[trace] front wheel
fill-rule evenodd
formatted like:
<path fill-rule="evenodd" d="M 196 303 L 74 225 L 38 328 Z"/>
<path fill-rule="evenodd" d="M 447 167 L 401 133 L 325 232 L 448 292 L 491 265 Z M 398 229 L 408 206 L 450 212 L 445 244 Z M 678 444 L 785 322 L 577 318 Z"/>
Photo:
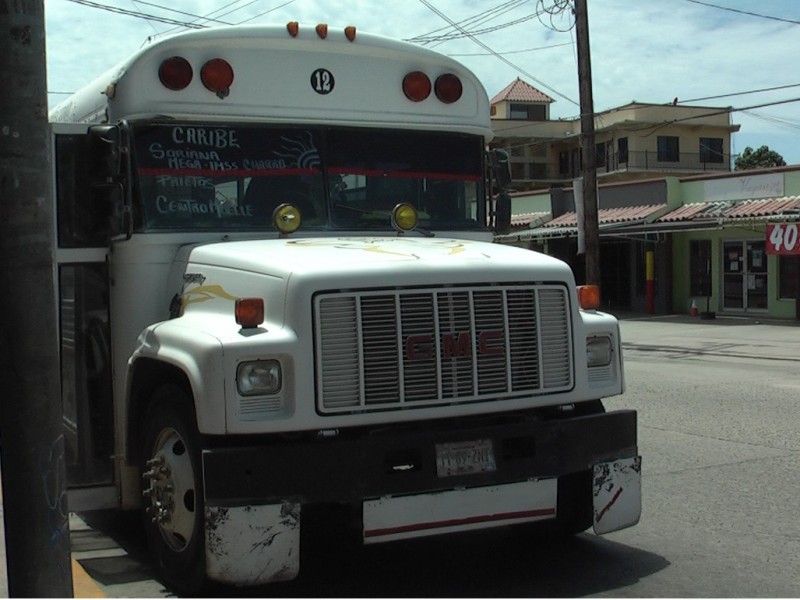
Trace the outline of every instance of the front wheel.
<path fill-rule="evenodd" d="M 191 400 L 183 389 L 175 385 L 164 385 L 155 392 L 144 419 L 142 443 L 142 473 L 143 517 L 149 547 L 161 576 L 176 591 L 183 594 L 193 594 L 200 590 L 205 579 L 205 553 L 204 549 L 202 475 L 200 464 L 200 444 Z"/>

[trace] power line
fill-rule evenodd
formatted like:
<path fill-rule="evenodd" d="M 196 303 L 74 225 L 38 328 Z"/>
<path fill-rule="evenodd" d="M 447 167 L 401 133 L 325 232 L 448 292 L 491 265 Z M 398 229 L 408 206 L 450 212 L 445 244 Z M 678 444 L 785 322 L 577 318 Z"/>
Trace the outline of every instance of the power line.
<path fill-rule="evenodd" d="M 716 99 L 764 92 L 790 88 L 795 87 L 800 87 L 800 83 L 796 84 L 790 84 L 765 88 L 725 94 L 713 96 L 709 96 L 684 100 L 679 100 L 678 104 Z"/>
<path fill-rule="evenodd" d="M 767 15 L 731 8 L 697 0 L 687 0 L 685 1 L 700 5 L 736 13 L 743 14 L 750 16 L 783 22 L 794 24 L 800 24 L 800 21 Z"/>
<path fill-rule="evenodd" d="M 87 0 L 68 0 L 75 3 L 99 9 L 118 14 L 140 18 L 146 20 L 151 20 L 168 24 L 197 29 L 204 28 L 205 26 L 185 22 L 174 19 L 144 13 L 101 4 Z"/>
<path fill-rule="evenodd" d="M 436 8 L 427 0 L 420 0 L 420 2 L 441 18 L 463 33 L 466 33 L 470 40 L 477 44 L 506 64 L 548 90 L 573 104 L 578 105 L 578 103 L 570 98 L 551 87 L 495 51 L 472 34 L 465 31 L 462 27 Z"/>
<path fill-rule="evenodd" d="M 574 44 L 571 42 L 567 42 L 534 48 L 494 53 L 501 55 L 515 54 L 531 52 L 564 46 L 570 46 Z M 463 57 L 486 56 L 491 56 L 491 53 L 455 53 L 447 55 L 453 57 Z"/>
<path fill-rule="evenodd" d="M 457 26 L 464 28 L 468 26 L 474 26 L 493 19 L 530 1 L 528 0 L 510 0 L 510 1 L 491 8 L 483 12 L 469 17 L 460 22 L 456 25 L 451 25 L 440 27 L 428 33 L 416 36 L 405 41 L 424 44 L 424 40 L 430 38 L 434 38 L 438 39 L 444 36 L 444 32 L 451 32 L 457 30 Z"/>

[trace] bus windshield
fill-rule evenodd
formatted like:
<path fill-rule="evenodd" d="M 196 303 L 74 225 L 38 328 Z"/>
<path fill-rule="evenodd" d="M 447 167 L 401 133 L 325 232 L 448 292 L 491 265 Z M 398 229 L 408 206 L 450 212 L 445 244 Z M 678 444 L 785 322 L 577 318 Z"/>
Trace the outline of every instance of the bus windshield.
<path fill-rule="evenodd" d="M 247 125 L 217 125 L 177 124 L 173 122 L 133 126 L 132 131 L 136 226 L 137 231 L 238 230 L 272 230 L 272 214 L 276 207 L 287 202 L 299 208 L 304 228 L 355 230 L 391 229 L 390 216 L 392 208 L 402 202 L 412 204 L 418 211 L 420 227 L 427 229 L 476 229 L 482 221 L 483 174 L 483 139 L 478 136 L 448 133 L 376 129 L 323 128 Z"/>

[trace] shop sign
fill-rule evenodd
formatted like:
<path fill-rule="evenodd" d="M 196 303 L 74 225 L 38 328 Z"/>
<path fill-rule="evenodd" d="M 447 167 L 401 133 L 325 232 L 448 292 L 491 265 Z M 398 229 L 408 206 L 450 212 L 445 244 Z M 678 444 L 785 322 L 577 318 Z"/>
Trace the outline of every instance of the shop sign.
<path fill-rule="evenodd" d="M 778 223 L 774 224 L 768 224 L 766 230 L 766 250 L 767 254 L 800 254 L 800 228 L 797 223 Z"/>

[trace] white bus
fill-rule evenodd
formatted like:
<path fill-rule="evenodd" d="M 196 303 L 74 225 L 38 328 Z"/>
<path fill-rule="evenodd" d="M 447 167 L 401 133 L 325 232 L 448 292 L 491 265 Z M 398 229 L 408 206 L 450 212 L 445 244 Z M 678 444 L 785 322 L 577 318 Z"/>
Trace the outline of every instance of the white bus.
<path fill-rule="evenodd" d="M 282 27 L 236 27 L 193 31 L 151 44 L 52 110 L 64 417 L 67 430 L 71 511 L 113 507 L 143 511 L 152 558 L 164 580 L 178 592 L 196 593 L 207 579 L 243 586 L 290 579 L 299 573 L 302 517 L 320 506 L 350 516 L 366 544 L 550 519 L 568 534 L 594 527 L 598 534 L 633 525 L 640 515 L 640 464 L 635 411 L 605 411 L 601 400 L 625 390 L 618 321 L 579 301 L 582 292 L 566 264 L 538 253 L 491 243 L 493 229 L 508 226 L 509 201 L 494 201 L 496 164 L 485 151 L 492 136 L 486 92 L 468 69 L 438 53 L 354 30 L 292 24 Z"/>

